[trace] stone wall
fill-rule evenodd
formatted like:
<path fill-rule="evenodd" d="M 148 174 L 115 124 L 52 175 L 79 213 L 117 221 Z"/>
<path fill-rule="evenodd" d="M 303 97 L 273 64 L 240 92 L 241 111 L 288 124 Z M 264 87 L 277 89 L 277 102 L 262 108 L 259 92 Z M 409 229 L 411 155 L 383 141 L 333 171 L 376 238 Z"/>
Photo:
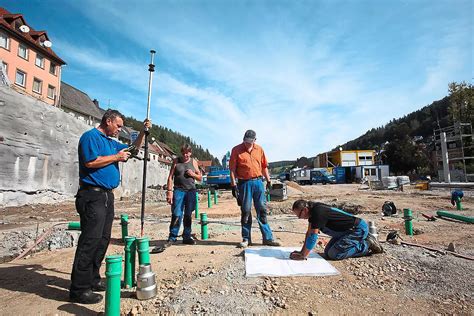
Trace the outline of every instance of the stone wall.
<path fill-rule="evenodd" d="M 72 199 L 77 190 L 78 184 L 78 169 L 77 146 L 79 138 L 90 126 L 59 109 L 26 95 L 20 94 L 5 86 L 0 86 L 0 206 L 14 206 L 32 203 L 49 203 L 59 200 Z M 133 159 L 128 162 L 121 164 L 122 181 L 121 185 L 116 191 L 116 196 L 127 196 L 141 191 L 142 183 L 143 161 Z M 147 171 L 147 185 L 165 185 L 168 169 L 157 161 L 149 161 Z"/>

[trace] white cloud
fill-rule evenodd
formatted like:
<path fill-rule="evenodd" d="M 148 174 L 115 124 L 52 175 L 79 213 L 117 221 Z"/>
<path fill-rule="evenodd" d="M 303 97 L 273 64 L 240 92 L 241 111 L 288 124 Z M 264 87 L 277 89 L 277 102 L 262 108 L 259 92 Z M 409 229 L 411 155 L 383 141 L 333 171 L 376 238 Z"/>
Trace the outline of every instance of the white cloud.
<path fill-rule="evenodd" d="M 362 21 L 345 16 L 351 10 L 328 12 L 328 20 L 317 21 L 325 18 L 327 6 L 311 8 L 281 10 L 274 6 L 261 3 L 242 8 L 238 3 L 228 8 L 216 2 L 183 3 L 165 2 L 144 2 L 140 5 L 122 1 L 110 3 L 91 1 L 88 6 L 77 6 L 99 28 L 107 26 L 108 32 L 114 29 L 138 50 L 157 49 L 157 61 L 164 66 L 158 68 L 155 74 L 152 118 L 158 122 L 189 136 L 219 157 L 240 141 L 245 130 L 249 128 L 256 130 L 259 143 L 263 145 L 270 160 L 293 159 L 303 155 L 310 156 L 330 149 L 362 134 L 368 129 L 382 125 L 391 119 L 425 105 L 444 95 L 448 81 L 460 79 L 456 74 L 465 64 L 467 57 L 457 43 L 465 37 L 465 32 L 455 38 L 447 38 L 443 48 L 431 47 L 430 55 L 437 56 L 427 66 L 417 65 L 415 53 L 424 49 L 412 50 L 411 38 L 395 44 L 402 53 L 384 49 L 385 42 L 374 37 L 388 36 L 385 25 L 402 32 L 417 31 L 413 25 L 387 25 L 405 11 L 413 10 L 408 2 L 400 11 L 382 13 L 383 20 L 370 19 L 371 25 L 356 24 Z M 109 80 L 130 86 L 135 92 L 123 92 L 125 97 L 117 96 L 125 108 L 130 108 L 134 97 L 146 93 L 147 81 L 142 64 L 118 51 L 108 54 L 95 51 L 76 44 L 61 42 L 59 46 L 69 61 L 98 72 L 107 73 Z M 315 10 L 315 19 L 308 18 L 304 10 Z M 428 42 L 434 39 L 429 33 L 422 33 L 418 38 L 426 37 Z M 407 69 L 412 70 L 414 78 L 407 78 Z M 342 14 L 340 23 L 330 19 Z"/>

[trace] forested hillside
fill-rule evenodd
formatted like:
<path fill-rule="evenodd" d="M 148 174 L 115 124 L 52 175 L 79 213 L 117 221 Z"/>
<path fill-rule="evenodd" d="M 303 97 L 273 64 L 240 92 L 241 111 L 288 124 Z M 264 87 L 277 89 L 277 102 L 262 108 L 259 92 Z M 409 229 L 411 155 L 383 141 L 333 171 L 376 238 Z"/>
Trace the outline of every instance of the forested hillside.
<path fill-rule="evenodd" d="M 390 141 L 394 139 L 400 130 L 407 132 L 410 137 L 421 136 L 425 139 L 433 135 L 433 130 L 437 128 L 450 126 L 456 122 L 470 123 L 474 125 L 474 112 L 473 108 L 474 102 L 473 97 L 474 95 L 473 86 L 464 82 L 459 84 L 453 82 L 449 86 L 450 95 L 444 98 L 407 115 L 401 118 L 393 120 L 384 126 L 371 129 L 363 135 L 342 145 L 343 149 L 347 150 L 356 149 L 375 149 L 386 141 Z"/>
<path fill-rule="evenodd" d="M 150 131 L 150 136 L 155 138 L 156 140 L 164 143 L 168 145 L 175 153 L 179 154 L 181 146 L 185 143 L 189 143 L 193 149 L 193 156 L 200 160 L 212 160 L 214 165 L 220 165 L 220 161 L 210 153 L 208 149 L 204 149 L 188 136 L 185 136 L 168 128 L 153 124 L 153 125 Z M 137 120 L 132 117 L 126 117 L 126 125 L 136 130 L 140 130 L 143 125 L 143 122 Z"/>
<path fill-rule="evenodd" d="M 392 172 L 403 173 L 410 172 L 436 175 L 437 167 L 431 157 L 434 149 L 433 136 L 434 129 L 447 127 L 457 123 L 470 123 L 474 125 L 474 89 L 471 83 L 449 83 L 449 95 L 444 98 L 407 115 L 401 118 L 393 120 L 384 126 L 371 129 L 363 135 L 341 146 L 344 150 L 361 149 L 374 149 L 380 154 L 378 158 L 380 163 L 389 164 Z M 472 144 L 466 143 L 464 155 L 471 156 Z M 467 161 L 466 167 L 469 172 L 474 171 L 473 161 Z"/>

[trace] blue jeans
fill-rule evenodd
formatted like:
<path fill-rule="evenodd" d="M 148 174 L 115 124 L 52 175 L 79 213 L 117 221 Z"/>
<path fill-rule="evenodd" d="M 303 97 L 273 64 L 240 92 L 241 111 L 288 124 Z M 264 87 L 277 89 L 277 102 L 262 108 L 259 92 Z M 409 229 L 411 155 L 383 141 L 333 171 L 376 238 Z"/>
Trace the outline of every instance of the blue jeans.
<path fill-rule="evenodd" d="M 370 251 L 367 243 L 365 240 L 369 232 L 367 223 L 362 218 L 357 226 L 349 230 L 341 232 L 337 232 L 327 228 L 322 229 L 322 232 L 332 237 L 325 248 L 324 253 L 327 258 L 333 260 L 341 260 L 347 258 L 365 256 Z"/>
<path fill-rule="evenodd" d="M 264 241 L 269 241 L 273 240 L 272 230 L 267 222 L 267 216 L 265 190 L 261 178 L 256 179 L 248 180 L 239 180 L 238 184 L 239 198 L 241 202 L 241 221 L 242 229 L 241 227 L 242 239 L 251 242 L 251 236 L 252 216 L 251 212 L 252 200 L 256 211 L 257 219 L 262 236 Z"/>
<path fill-rule="evenodd" d="M 172 215 L 171 221 L 169 229 L 170 231 L 168 239 L 172 241 L 176 241 L 180 230 L 181 222 L 183 222 L 184 229 L 183 232 L 183 240 L 189 239 L 191 238 L 191 234 L 192 214 L 195 209 L 196 205 L 196 190 L 192 190 L 186 191 L 179 189 L 175 189 L 173 195 L 173 202 L 171 207 Z"/>

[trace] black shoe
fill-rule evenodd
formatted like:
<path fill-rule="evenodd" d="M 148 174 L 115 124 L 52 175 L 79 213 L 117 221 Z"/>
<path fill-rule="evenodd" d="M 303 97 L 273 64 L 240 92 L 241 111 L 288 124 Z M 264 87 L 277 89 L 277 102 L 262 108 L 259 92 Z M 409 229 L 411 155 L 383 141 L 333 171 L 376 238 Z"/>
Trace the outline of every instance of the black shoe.
<path fill-rule="evenodd" d="M 191 236 L 190 238 L 184 239 L 183 240 L 183 244 L 191 245 L 195 245 L 196 243 L 196 242 Z"/>
<path fill-rule="evenodd" d="M 106 283 L 102 280 L 97 283 L 98 284 L 92 285 L 92 291 L 101 292 L 105 291 L 106 289 Z"/>
<path fill-rule="evenodd" d="M 92 290 L 88 290 L 86 291 L 85 291 L 80 294 L 74 294 L 70 293 L 70 301 L 73 302 L 83 304 L 95 304 L 101 302 L 103 298 L 104 297 L 100 294 L 92 292 Z"/>
<path fill-rule="evenodd" d="M 373 254 L 383 253 L 383 248 L 376 238 L 370 234 L 367 235 L 366 241 L 369 247 L 369 248 Z"/>

